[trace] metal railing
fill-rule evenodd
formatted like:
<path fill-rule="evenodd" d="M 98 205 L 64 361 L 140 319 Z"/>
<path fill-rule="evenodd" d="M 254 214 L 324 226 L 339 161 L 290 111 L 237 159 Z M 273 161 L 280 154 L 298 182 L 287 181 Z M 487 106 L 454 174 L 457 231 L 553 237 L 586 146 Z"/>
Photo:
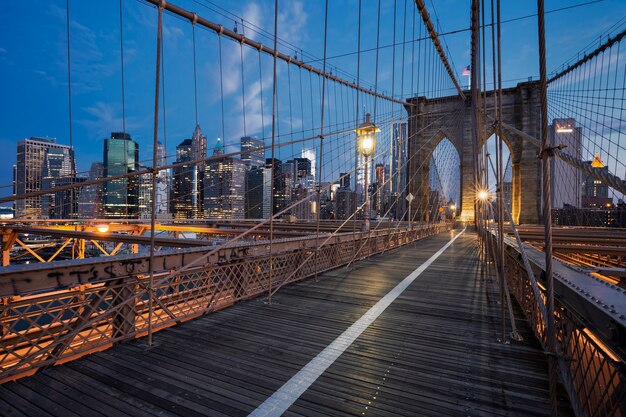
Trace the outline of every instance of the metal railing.
<path fill-rule="evenodd" d="M 150 319 L 153 332 L 232 305 L 236 302 L 266 294 L 272 286 L 276 288 L 288 282 L 295 282 L 318 273 L 345 265 L 355 258 L 360 259 L 428 237 L 450 229 L 449 223 L 417 225 L 412 228 L 372 231 L 368 233 L 339 233 L 320 249 L 318 256 L 309 256 L 316 248 L 315 237 L 293 240 L 284 245 L 275 245 L 275 251 L 255 255 L 255 250 L 245 251 L 246 256 L 236 256 L 244 246 L 229 248 L 236 255 L 227 258 L 209 259 L 201 265 L 176 273 L 157 257 L 152 302 L 149 302 L 148 273 L 132 270 L 92 283 L 84 284 L 80 281 L 61 289 L 55 282 L 38 281 L 34 288 L 31 282 L 25 295 L 16 295 L 0 299 L 0 382 L 31 374 L 40 368 L 68 361 L 92 352 L 105 349 L 117 343 L 147 335 Z M 88 262 L 68 267 L 74 271 L 89 270 Z M 9 279 L 7 274 L 0 274 L 0 282 Z M 142 260 L 135 256 L 133 265 L 140 265 Z M 48 275 L 48 280 L 54 281 L 58 276 Z M 91 263 L 103 262 L 96 259 Z"/>
<path fill-rule="evenodd" d="M 609 342 L 604 342 L 595 334 L 588 321 L 567 305 L 567 300 L 557 296 L 555 301 L 556 347 L 558 367 L 561 380 L 567 392 L 576 416 L 619 417 L 626 417 L 626 368 L 624 362 L 609 346 Z M 505 257 L 505 269 L 510 288 L 522 309 L 536 336 L 545 349 L 547 341 L 546 323 L 518 248 L 508 244 Z M 534 273 L 541 272 L 541 267 L 533 263 Z M 545 304 L 545 288 L 541 288 L 541 296 Z"/>

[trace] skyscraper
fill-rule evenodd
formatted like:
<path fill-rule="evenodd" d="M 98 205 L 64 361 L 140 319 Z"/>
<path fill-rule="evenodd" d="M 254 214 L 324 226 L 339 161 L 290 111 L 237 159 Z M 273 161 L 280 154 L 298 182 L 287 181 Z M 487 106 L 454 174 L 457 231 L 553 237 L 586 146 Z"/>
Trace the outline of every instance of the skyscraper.
<path fill-rule="evenodd" d="M 171 174 L 170 169 L 166 169 L 162 170 L 159 170 L 157 174 L 157 180 L 155 197 L 156 199 L 156 213 L 158 218 L 168 218 L 170 210 L 169 207 L 171 183 Z M 161 167 L 167 164 L 165 146 L 160 142 L 158 142 L 157 149 L 157 167 Z"/>
<path fill-rule="evenodd" d="M 203 134 L 198 124 L 192 133 L 192 138 L 183 140 L 177 147 L 177 153 L 176 163 L 186 163 L 173 169 L 173 197 L 171 201 L 172 210 L 174 218 L 193 219 L 201 218 L 203 211 L 204 190 L 205 162 L 193 162 L 202 160 L 206 158 L 206 138 Z M 219 149 L 215 149 L 214 152 L 223 153 L 223 149 L 220 141 L 218 140 Z"/>
<path fill-rule="evenodd" d="M 406 205 L 404 195 L 406 191 L 407 153 L 408 145 L 408 132 L 407 123 L 403 122 L 397 122 L 393 124 L 391 147 L 392 147 L 390 166 L 391 170 L 390 175 L 391 178 L 389 188 L 391 191 L 391 195 L 395 200 L 397 197 L 397 205 L 394 209 L 396 218 L 403 215 Z"/>
<path fill-rule="evenodd" d="M 44 174 L 44 164 L 48 163 L 47 175 L 51 178 L 55 174 L 57 178 L 74 177 L 76 171 L 75 167 L 74 152 L 69 146 L 57 144 L 54 139 L 32 137 L 18 142 L 17 147 L 17 160 L 14 172 L 15 194 L 23 194 L 42 190 L 42 181 Z M 37 218 L 42 217 L 41 195 L 18 200 L 15 203 L 15 217 L 30 217 Z"/>
<path fill-rule="evenodd" d="M 286 204 L 286 190 L 285 179 L 282 174 L 282 161 L 277 159 L 266 158 L 266 167 L 273 171 L 272 197 L 273 201 L 271 215 L 274 215 L 284 209 Z"/>
<path fill-rule="evenodd" d="M 73 160 L 70 149 L 52 148 L 47 148 L 45 153 L 42 174 L 41 190 L 52 190 L 57 187 L 68 186 L 84 181 L 84 178 L 78 179 L 74 174 Z M 80 190 L 76 188 L 71 189 L 44 195 L 41 196 L 42 212 L 41 216 L 44 218 L 59 219 L 77 218 L 77 203 Z"/>
<path fill-rule="evenodd" d="M 263 149 L 264 143 L 256 138 L 247 136 L 241 138 L 241 160 L 244 161 L 246 168 L 249 170 L 253 168 L 263 167 L 265 163 L 265 150 Z"/>
<path fill-rule="evenodd" d="M 138 184 L 138 210 L 139 218 L 146 219 L 151 218 L 152 208 L 152 175 L 153 174 L 149 173 L 139 175 Z"/>
<path fill-rule="evenodd" d="M 607 203 L 613 205 L 613 200 L 609 196 L 609 189 L 607 185 L 596 179 L 586 174 L 583 183 L 582 207 L 605 207 Z M 607 173 L 608 169 L 601 160 L 599 154 L 597 153 L 592 161 L 587 161 L 586 164 L 590 165 L 593 170 L 595 170 Z"/>
<path fill-rule="evenodd" d="M 301 153 L 301 158 L 308 159 L 310 162 L 310 169 L 309 173 L 313 178 L 313 182 L 315 182 L 315 179 L 318 173 L 317 174 L 316 167 L 316 154 L 315 149 L 303 149 Z"/>
<path fill-rule="evenodd" d="M 104 185 L 100 182 L 99 184 L 89 185 L 82 188 L 78 200 L 78 217 L 84 219 L 99 219 L 104 217 L 104 209 L 103 205 L 104 199 Z M 104 174 L 104 165 L 100 162 L 94 162 L 91 166 L 87 180 L 93 180 L 103 178 Z"/>
<path fill-rule="evenodd" d="M 264 167 L 250 169 L 246 174 L 246 218 L 253 219 L 258 219 L 269 218 L 271 193 L 271 170 Z"/>
<path fill-rule="evenodd" d="M 113 177 L 137 171 L 138 165 L 138 157 L 139 149 L 138 145 L 131 137 L 128 133 L 113 132 L 110 138 L 105 139 L 103 160 L 104 170 L 104 177 Z M 139 180 L 136 176 L 127 178 L 120 178 L 107 181 L 104 185 L 104 205 L 105 217 L 110 218 L 134 218 L 138 217 L 138 184 Z"/>
<path fill-rule="evenodd" d="M 246 167 L 245 162 L 240 159 L 231 157 L 226 157 L 215 160 L 210 160 L 206 167 L 204 198 L 205 215 L 210 218 L 225 219 L 243 219 L 245 216 L 245 197 Z M 214 155 L 223 155 L 221 140 L 219 139 L 214 151 Z"/>
<path fill-rule="evenodd" d="M 577 207 L 581 207 L 582 184 L 583 180 L 581 171 L 558 158 L 550 158 L 551 182 L 551 196 L 553 208 L 562 208 L 566 205 Z M 579 161 L 582 157 L 582 129 L 576 126 L 576 120 L 572 118 L 565 119 L 554 119 L 552 125 L 550 125 L 550 140 L 551 146 L 565 145 L 561 152 L 571 156 Z"/>
<path fill-rule="evenodd" d="M 178 166 L 173 169 L 173 195 L 171 201 L 172 212 L 175 219 L 193 219 L 199 217 L 199 206 L 196 201 L 194 192 L 193 181 L 194 172 L 196 172 L 194 165 L 191 163 L 192 159 L 192 139 L 184 139 L 176 148 L 176 164 L 183 163 L 183 165 Z"/>

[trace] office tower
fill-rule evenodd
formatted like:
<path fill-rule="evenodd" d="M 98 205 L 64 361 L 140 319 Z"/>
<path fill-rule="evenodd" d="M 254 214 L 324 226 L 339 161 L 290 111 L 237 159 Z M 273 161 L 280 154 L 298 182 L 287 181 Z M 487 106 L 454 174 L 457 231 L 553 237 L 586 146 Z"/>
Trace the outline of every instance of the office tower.
<path fill-rule="evenodd" d="M 14 174 L 14 191 L 16 195 L 40 191 L 42 187 L 43 172 L 47 154 L 50 155 L 51 170 L 47 171 L 51 174 L 55 172 L 61 177 L 74 177 L 76 171 L 75 167 L 74 152 L 69 146 L 57 144 L 54 139 L 32 137 L 18 142 L 17 147 L 17 159 Z M 35 196 L 15 201 L 15 217 L 23 217 L 38 218 L 42 217 L 41 196 Z M 55 171 L 53 155 L 59 156 L 61 166 Z"/>
<path fill-rule="evenodd" d="M 269 217 L 269 200 L 271 192 L 271 171 L 263 167 L 258 168 L 253 168 L 249 171 L 246 172 L 246 195 L 245 202 L 246 206 L 245 213 L 246 211 L 245 217 L 251 219 L 260 219 Z"/>
<path fill-rule="evenodd" d="M 79 179 L 74 175 L 75 171 L 73 167 L 71 153 L 69 149 L 53 148 L 46 148 L 42 170 L 41 190 L 52 190 L 58 187 L 74 185 L 85 180 Z M 44 195 L 41 196 L 41 218 L 64 219 L 76 218 L 77 214 L 77 202 L 80 191 L 78 188 L 71 189 Z"/>
<path fill-rule="evenodd" d="M 337 191 L 335 197 L 335 218 L 339 220 L 345 220 L 349 218 L 352 214 L 354 210 L 354 199 L 356 196 L 354 192 L 349 189 L 340 187 Z"/>
<path fill-rule="evenodd" d="M 298 184 L 294 191 L 294 196 L 293 201 L 299 203 L 292 208 L 292 214 L 296 216 L 297 219 L 302 220 L 309 220 L 315 217 L 316 211 L 316 203 L 315 199 L 311 198 L 310 192 L 305 188 L 303 184 Z"/>
<path fill-rule="evenodd" d="M 110 138 L 105 139 L 103 163 L 104 165 L 104 177 L 108 178 L 130 173 L 134 172 L 138 170 L 138 144 L 131 137 L 128 133 L 113 132 Z M 104 185 L 104 205 L 105 217 L 110 218 L 134 218 L 138 217 L 138 186 L 139 178 L 135 177 L 127 177 L 107 181 Z"/>
<path fill-rule="evenodd" d="M 609 189 L 607 185 L 596 179 L 588 175 L 584 175 L 583 186 L 582 207 L 606 207 L 607 205 L 613 205 L 613 199 L 609 195 Z M 608 173 L 608 169 L 601 160 L 599 154 L 597 153 L 592 161 L 586 161 L 586 164 L 590 165 L 591 169 L 606 173 Z"/>
<path fill-rule="evenodd" d="M 100 183 L 82 187 L 78 200 L 78 217 L 82 219 L 100 219 L 104 217 L 104 184 Z M 104 177 L 104 165 L 100 162 L 94 162 L 91 166 L 87 179 L 87 181 L 99 179 Z"/>
<path fill-rule="evenodd" d="M 391 144 L 392 148 L 390 166 L 391 173 L 389 173 L 390 179 L 389 188 L 391 196 L 394 200 L 397 198 L 397 207 L 394 208 L 396 218 L 403 215 L 406 209 L 406 201 L 404 197 L 406 193 L 407 152 L 408 146 L 408 131 L 406 122 L 395 122 L 392 127 L 392 140 Z"/>
<path fill-rule="evenodd" d="M 173 217 L 177 219 L 194 219 L 199 217 L 199 206 L 197 203 L 197 196 L 194 192 L 194 183 L 193 178 L 196 171 L 194 164 L 191 163 L 192 159 L 192 139 L 184 139 L 176 148 L 176 164 L 183 164 L 173 169 L 173 194 L 171 202 Z"/>
<path fill-rule="evenodd" d="M 577 207 L 581 207 L 582 187 L 583 177 L 581 171 L 558 158 L 550 158 L 551 182 L 551 199 L 553 208 L 562 208 L 566 205 Z M 576 126 L 576 120 L 572 118 L 554 119 L 549 131 L 551 146 L 565 145 L 561 152 L 570 156 L 579 161 L 582 157 L 582 129 Z"/>
<path fill-rule="evenodd" d="M 152 212 L 152 174 L 148 173 L 139 175 L 138 186 L 138 208 L 139 218 L 144 219 L 150 219 Z"/>
<path fill-rule="evenodd" d="M 209 161 L 206 166 L 204 199 L 205 215 L 210 218 L 223 219 L 241 219 L 245 218 L 245 199 L 246 167 L 245 162 L 237 158 L 229 157 L 226 157 L 215 160 Z"/>
<path fill-rule="evenodd" d="M 157 218 L 169 218 L 170 206 L 169 208 L 171 181 L 171 173 L 169 169 L 158 170 L 156 181 L 156 191 L 155 195 L 156 203 L 155 207 Z M 167 156 L 165 146 L 160 142 L 158 142 L 157 149 L 157 167 L 161 167 L 167 165 Z"/>
<path fill-rule="evenodd" d="M 348 173 L 340 173 L 340 181 L 339 179 L 340 188 L 345 189 L 350 189 L 350 174 Z"/>
<path fill-rule="evenodd" d="M 263 148 L 264 144 L 262 140 L 258 140 L 257 138 L 251 137 L 246 136 L 241 138 L 241 160 L 244 161 L 246 168 L 249 170 L 253 168 L 263 167 L 265 163 L 265 151 Z"/>
<path fill-rule="evenodd" d="M 286 199 L 285 204 L 288 205 L 292 202 L 295 196 L 294 194 L 297 186 L 298 185 L 296 171 L 296 164 L 294 160 L 290 160 L 283 163 L 281 167 L 281 174 L 284 180 L 285 186 L 285 193 Z"/>
<path fill-rule="evenodd" d="M 205 162 L 203 161 L 194 164 L 192 167 L 191 188 L 192 188 L 191 202 L 200 217 L 203 213 L 204 189 Z M 203 135 L 199 125 L 196 125 L 191 140 L 191 161 L 197 161 L 204 160 L 207 155 L 207 151 L 206 136 Z M 218 138 L 219 153 L 223 155 L 223 145 L 220 139 Z"/>
<path fill-rule="evenodd" d="M 272 192 L 273 201 L 271 215 L 274 215 L 284 209 L 286 202 L 286 189 L 284 177 L 281 175 L 282 171 L 282 161 L 277 159 L 272 160 L 271 158 L 266 158 L 266 167 L 272 170 L 273 179 Z"/>
<path fill-rule="evenodd" d="M 309 175 L 313 176 L 313 181 L 314 183 L 317 176 L 316 165 L 316 153 L 315 149 L 303 149 L 301 153 L 301 158 L 304 159 L 308 159 L 310 162 L 310 166 Z"/>
<path fill-rule="evenodd" d="M 385 212 L 387 197 L 388 184 L 385 184 L 385 166 L 381 163 L 375 164 L 375 173 L 374 192 L 372 193 L 373 199 L 373 207 L 372 209 L 378 212 L 379 216 L 383 216 Z"/>
<path fill-rule="evenodd" d="M 184 164 L 173 169 L 173 195 L 171 201 L 172 211 L 174 218 L 183 219 L 196 219 L 201 218 L 203 211 L 204 190 L 205 162 L 197 162 L 206 158 L 206 138 L 202 133 L 198 124 L 193 133 L 192 138 L 183 140 L 176 148 L 176 163 L 182 163 Z M 223 146 L 219 138 L 217 145 L 212 155 L 223 155 Z"/>

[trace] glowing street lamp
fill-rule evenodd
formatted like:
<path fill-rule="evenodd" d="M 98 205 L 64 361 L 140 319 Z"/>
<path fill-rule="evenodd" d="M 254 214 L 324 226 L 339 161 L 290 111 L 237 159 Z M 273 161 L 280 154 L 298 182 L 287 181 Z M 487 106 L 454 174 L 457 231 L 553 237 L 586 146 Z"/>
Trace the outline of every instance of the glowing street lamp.
<path fill-rule="evenodd" d="M 96 230 L 101 233 L 105 233 L 109 231 L 109 225 L 107 224 L 99 224 L 95 225 Z"/>
<path fill-rule="evenodd" d="M 355 130 L 358 137 L 358 151 L 365 159 L 365 196 L 364 219 L 362 227 L 362 231 L 369 231 L 369 204 L 368 181 L 369 157 L 374 154 L 376 146 L 376 133 L 381 130 L 370 120 L 370 113 L 366 114 L 365 122 L 359 125 L 359 127 Z"/>
<path fill-rule="evenodd" d="M 451 212 L 452 219 L 455 219 L 456 215 L 456 204 L 453 203 L 449 205 L 449 208 Z"/>
<path fill-rule="evenodd" d="M 479 190 L 477 194 L 477 196 L 478 200 L 484 203 L 488 201 L 490 196 L 489 197 L 489 192 L 486 190 Z"/>

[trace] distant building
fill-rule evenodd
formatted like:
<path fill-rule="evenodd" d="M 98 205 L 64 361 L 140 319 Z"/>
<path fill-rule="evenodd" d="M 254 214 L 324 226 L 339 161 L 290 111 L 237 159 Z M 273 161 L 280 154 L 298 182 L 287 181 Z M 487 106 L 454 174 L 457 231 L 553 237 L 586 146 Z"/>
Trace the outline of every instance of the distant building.
<path fill-rule="evenodd" d="M 264 219 L 269 218 L 270 209 L 271 187 L 271 170 L 263 167 L 259 168 L 254 168 L 246 172 L 246 180 L 245 217 L 251 219 Z"/>
<path fill-rule="evenodd" d="M 582 184 L 583 180 L 581 171 L 558 158 L 550 158 L 551 182 L 551 194 L 552 206 L 555 208 L 561 208 L 567 205 L 577 207 L 581 207 L 581 200 Z M 551 146 L 565 145 L 561 152 L 570 156 L 578 160 L 582 159 L 582 129 L 576 126 L 576 121 L 572 118 L 566 118 L 564 119 L 554 119 L 552 125 L 550 125 L 550 140 Z"/>
<path fill-rule="evenodd" d="M 50 155 L 47 161 L 54 165 L 52 159 L 61 158 L 55 162 L 60 162 L 61 166 L 57 173 L 60 178 L 64 176 L 74 176 L 76 171 L 75 166 L 74 152 L 69 146 L 57 144 L 54 139 L 32 137 L 17 142 L 17 159 L 14 171 L 14 192 L 19 195 L 42 190 L 42 181 L 44 174 L 44 165 L 46 161 L 46 155 Z M 16 218 L 23 217 L 42 218 L 41 195 L 18 200 L 14 204 Z M 52 170 L 48 170 L 49 175 L 52 175 Z M 51 156 L 56 154 L 55 158 Z"/>
<path fill-rule="evenodd" d="M 296 216 L 297 219 L 302 220 L 308 220 L 312 219 L 314 214 L 316 214 L 315 201 L 311 199 L 311 195 L 307 189 L 302 184 L 298 184 L 294 192 L 294 202 L 299 202 L 292 210 L 292 214 Z"/>
<path fill-rule="evenodd" d="M 78 200 L 78 217 L 82 219 L 99 219 L 104 218 L 104 183 L 100 183 L 82 187 Z M 91 166 L 87 179 L 87 181 L 99 179 L 104 177 L 104 165 L 100 162 L 94 162 Z"/>
<path fill-rule="evenodd" d="M 304 159 L 308 159 L 310 162 L 310 169 L 308 175 L 312 175 L 314 183 L 317 175 L 316 166 L 317 168 L 316 159 L 316 154 L 315 149 L 303 149 L 301 152 L 301 158 Z"/>
<path fill-rule="evenodd" d="M 352 214 L 354 210 L 354 206 L 355 192 L 348 189 L 339 188 L 336 192 L 335 199 L 335 218 L 338 220 L 347 220 Z"/>
<path fill-rule="evenodd" d="M 392 147 L 389 176 L 391 177 L 390 186 L 391 196 L 398 201 L 394 209 L 396 213 L 396 218 L 404 214 L 406 207 L 406 199 L 403 197 L 406 192 L 407 153 L 408 145 L 408 126 L 406 122 L 394 122 L 392 129 Z"/>
<path fill-rule="evenodd" d="M 84 181 L 84 178 L 76 178 L 73 163 L 72 153 L 69 148 L 47 148 L 45 153 L 42 171 L 41 190 L 53 190 L 58 187 L 70 186 Z M 78 198 L 80 191 L 79 187 L 41 196 L 41 217 L 53 219 L 69 219 L 77 217 L 77 211 Z"/>
<path fill-rule="evenodd" d="M 138 206 L 139 217 L 143 219 L 147 219 L 151 218 L 152 210 L 152 174 L 147 173 L 139 175 L 138 192 Z"/>
<path fill-rule="evenodd" d="M 595 199 L 608 199 L 609 197 L 608 192 L 609 190 L 607 185 L 591 176 L 585 175 L 583 182 L 583 193 L 582 198 L 585 206 L 594 205 L 596 203 L 589 203 Z M 592 169 L 604 173 L 608 173 L 608 169 L 601 160 L 598 153 L 597 153 L 592 161 L 587 161 L 586 164 L 590 165 Z"/>
<path fill-rule="evenodd" d="M 340 173 L 340 177 L 339 182 L 340 188 L 341 188 L 345 190 L 350 189 L 351 184 L 350 183 L 350 174 L 348 173 Z"/>
<path fill-rule="evenodd" d="M 82 189 L 78 188 L 69 189 L 43 195 L 41 200 L 42 204 L 42 218 L 55 219 L 74 219 L 78 217 L 78 203 Z M 59 187 L 70 186 L 84 182 L 87 178 L 72 176 L 66 177 L 47 177 L 42 180 L 42 190 L 53 190 Z"/>
<path fill-rule="evenodd" d="M 245 193 L 246 175 L 247 169 L 244 161 L 240 159 L 231 157 L 225 157 L 216 160 L 212 160 L 206 165 L 204 198 L 205 216 L 210 218 L 225 219 L 241 219 L 245 218 Z M 218 138 L 218 143 L 215 148 L 214 155 L 223 155 L 221 142 Z"/>
<path fill-rule="evenodd" d="M 273 171 L 272 198 L 272 208 L 271 215 L 274 215 L 284 209 L 286 205 L 286 189 L 285 180 L 282 174 L 282 161 L 277 159 L 266 158 L 266 167 Z"/>
<path fill-rule="evenodd" d="M 626 205 L 621 201 L 616 205 L 608 203 L 604 206 L 579 208 L 571 206 L 567 206 L 562 209 L 552 209 L 552 220 L 553 224 L 561 226 L 605 227 L 626 228 Z"/>
<path fill-rule="evenodd" d="M 263 149 L 264 145 L 263 141 L 253 137 L 246 137 L 241 137 L 241 159 L 245 164 L 246 168 L 249 170 L 253 168 L 257 168 L 265 166 L 265 150 Z"/>
<path fill-rule="evenodd" d="M 138 162 L 139 146 L 131 137 L 128 133 L 113 132 L 110 138 L 105 139 L 103 160 L 104 170 L 104 177 L 109 178 L 134 172 L 138 170 Z M 138 183 L 139 179 L 135 177 L 128 178 L 120 178 L 107 181 L 104 185 L 104 213 L 107 218 L 138 218 Z"/>
<path fill-rule="evenodd" d="M 156 191 L 155 195 L 156 201 L 155 210 L 156 208 L 156 214 L 158 218 L 170 218 L 170 202 L 171 180 L 171 173 L 170 169 L 158 170 L 156 181 Z M 158 142 L 157 149 L 157 167 L 161 167 L 167 165 L 167 156 L 165 146 L 160 142 Z"/>
<path fill-rule="evenodd" d="M 196 219 L 201 218 L 203 212 L 205 163 L 207 149 L 206 138 L 202 133 L 200 126 L 196 125 L 193 133 L 191 139 L 185 139 L 177 146 L 176 157 L 176 163 L 185 163 L 173 169 L 173 195 L 170 201 L 171 210 L 174 218 L 183 219 Z M 223 145 L 218 138 L 218 148 L 214 149 L 214 155 L 219 155 L 223 154 Z"/>
<path fill-rule="evenodd" d="M 297 169 L 296 171 L 297 164 L 294 160 L 290 160 L 281 164 L 281 174 L 284 180 L 285 186 L 285 205 L 290 205 L 292 201 L 295 201 L 295 192 L 298 185 L 297 176 Z"/>

